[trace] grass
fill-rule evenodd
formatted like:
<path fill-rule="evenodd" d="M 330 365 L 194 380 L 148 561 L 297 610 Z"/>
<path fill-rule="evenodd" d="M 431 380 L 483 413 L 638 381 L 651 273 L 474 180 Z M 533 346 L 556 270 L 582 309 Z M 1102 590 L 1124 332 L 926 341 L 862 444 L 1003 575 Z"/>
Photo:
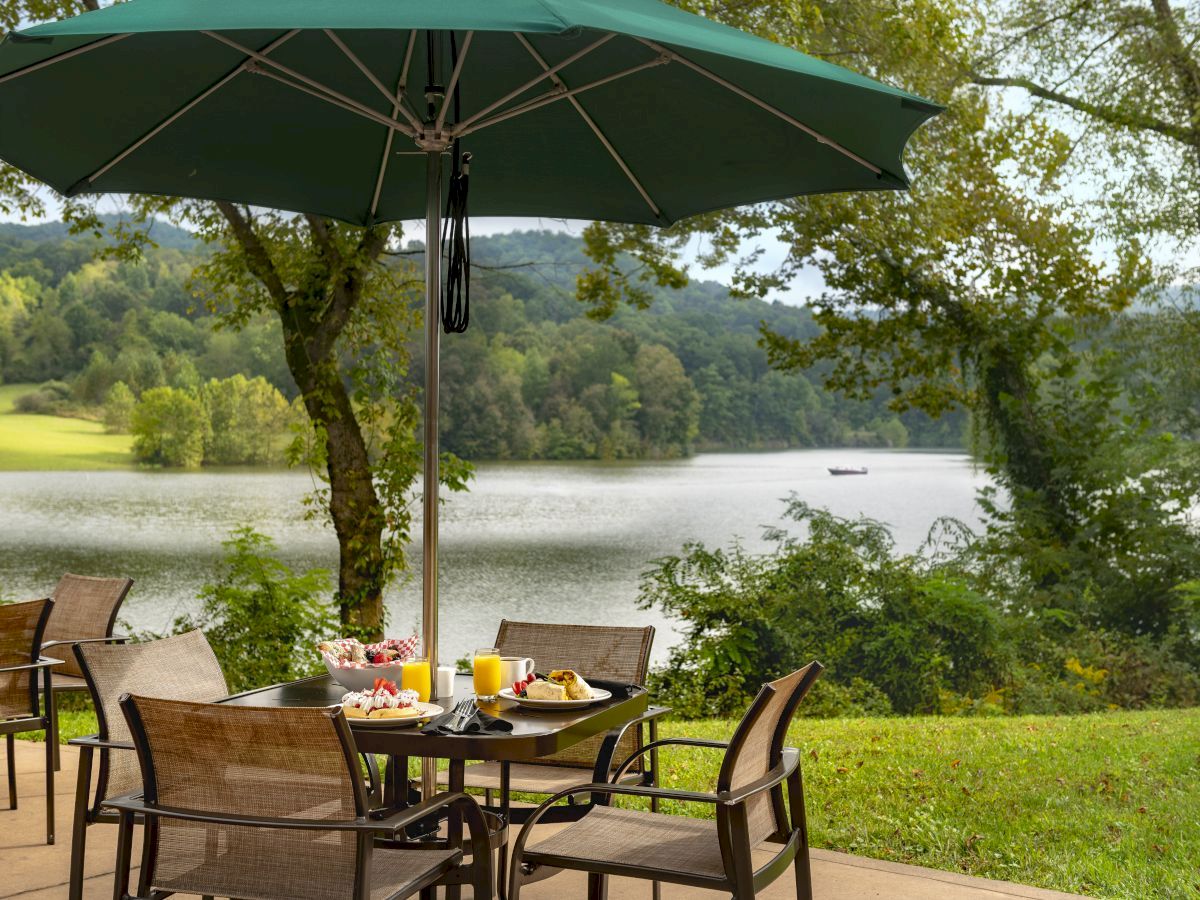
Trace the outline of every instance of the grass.
<path fill-rule="evenodd" d="M 12 411 L 15 398 L 34 389 L 36 385 L 0 385 L 0 471 L 65 470 L 99 470 L 129 468 L 132 464 L 131 439 L 128 435 L 107 435 L 99 422 L 53 416 L 20 414 Z"/>
<path fill-rule="evenodd" d="M 800 719 L 792 726 L 789 743 L 802 748 L 811 842 L 817 847 L 1100 897 L 1139 900 L 1200 897 L 1200 709 L 1053 717 L 955 718 Z M 663 785 L 687 789 L 712 790 L 720 757 L 716 751 L 677 747 L 662 753 Z M 731 721 L 664 722 L 660 736 L 682 735 L 724 740 L 733 731 Z M 63 738 L 95 732 L 95 720 L 90 711 L 62 711 Z M 699 816 L 711 810 L 694 806 L 686 812 Z"/>

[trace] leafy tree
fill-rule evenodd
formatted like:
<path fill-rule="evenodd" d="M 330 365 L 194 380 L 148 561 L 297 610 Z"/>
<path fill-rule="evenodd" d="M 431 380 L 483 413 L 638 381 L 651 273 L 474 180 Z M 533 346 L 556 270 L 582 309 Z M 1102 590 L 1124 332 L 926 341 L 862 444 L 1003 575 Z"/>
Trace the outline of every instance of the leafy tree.
<path fill-rule="evenodd" d="M 1089 207 L 1090 214 L 1107 223 L 1114 238 L 1153 235 L 1173 237 L 1185 254 L 1195 249 L 1200 227 L 1200 8 L 1188 0 L 1092 0 L 1064 3 L 1047 0 L 1020 0 L 998 7 L 996 26 L 972 66 L 974 82 L 1023 95 L 1039 109 L 1052 109 L 1077 125 L 1076 170 L 1105 200 Z M 1175 252 L 1160 259 L 1167 277 L 1186 277 L 1195 282 L 1194 260 Z M 1098 158 L 1110 161 L 1108 166 L 1096 166 Z"/>
<path fill-rule="evenodd" d="M 211 379 L 199 390 L 199 398 L 210 423 L 204 450 L 204 462 L 216 465 L 258 464 L 277 461 L 276 444 L 288 423 L 289 405 L 281 393 L 260 376 L 250 380 L 239 374 L 224 380 Z"/>
<path fill-rule="evenodd" d="M 208 423 L 202 405 L 187 392 L 171 387 L 157 387 L 144 391 L 133 410 L 130 429 L 133 436 L 133 452 L 137 461 L 172 467 L 195 468 L 202 463 Z"/>
<path fill-rule="evenodd" d="M 636 414 L 637 427 L 644 443 L 667 455 L 684 455 L 688 453 L 698 432 L 699 399 L 678 358 L 663 346 L 642 346 L 634 357 L 634 376 L 639 402 Z"/>
<path fill-rule="evenodd" d="M 16 348 L 15 330 L 21 326 L 31 310 L 35 307 L 41 286 L 29 276 L 15 276 L 9 271 L 0 271 L 0 373 L 6 369 Z"/>
<path fill-rule="evenodd" d="M 133 393 L 124 382 L 117 381 L 109 390 L 104 401 L 103 420 L 107 431 L 111 433 L 130 433 L 132 426 L 133 412 L 137 401 Z"/>

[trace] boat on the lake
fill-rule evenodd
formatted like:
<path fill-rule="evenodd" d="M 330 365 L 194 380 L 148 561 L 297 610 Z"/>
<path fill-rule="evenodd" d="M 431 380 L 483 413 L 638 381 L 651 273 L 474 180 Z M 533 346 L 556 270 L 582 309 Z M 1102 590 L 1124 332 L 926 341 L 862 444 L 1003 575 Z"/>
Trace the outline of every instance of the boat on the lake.
<path fill-rule="evenodd" d="M 828 472 L 832 475 L 838 476 L 847 475 L 865 475 L 869 473 L 867 467 L 828 467 Z"/>

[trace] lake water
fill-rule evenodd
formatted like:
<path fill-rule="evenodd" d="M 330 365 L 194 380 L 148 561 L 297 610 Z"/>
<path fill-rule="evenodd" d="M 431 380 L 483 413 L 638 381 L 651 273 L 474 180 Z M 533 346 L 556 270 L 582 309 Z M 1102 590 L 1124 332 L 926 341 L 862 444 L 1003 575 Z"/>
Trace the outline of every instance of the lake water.
<path fill-rule="evenodd" d="M 654 655 L 661 660 L 675 634 L 657 612 L 637 608 L 638 578 L 652 559 L 676 552 L 690 539 L 719 547 L 739 537 L 749 549 L 764 549 L 763 527 L 781 524 L 782 500 L 791 493 L 846 517 L 864 513 L 892 525 L 900 551 L 917 549 L 940 515 L 977 523 L 974 494 L 987 480 L 962 453 L 816 450 L 747 454 L 706 454 L 682 461 L 622 463 L 482 463 L 470 493 L 450 496 L 442 514 L 440 615 L 442 660 L 451 660 L 493 640 L 499 618 L 590 623 L 653 624 L 660 627 Z M 313 486 L 308 475 L 293 472 L 225 471 L 178 473 L 132 471 L 126 472 L 0 472 L 0 594 L 11 599 L 44 595 L 63 572 L 128 575 L 137 581 L 123 608 L 122 619 L 135 629 L 165 630 L 176 616 L 195 608 L 198 588 L 213 577 L 221 555 L 220 541 L 239 525 L 248 524 L 276 538 L 283 558 L 292 565 L 336 567 L 336 543 L 331 532 L 302 519 L 301 497 Z M 409 633 L 420 619 L 420 542 L 410 549 L 412 577 L 388 590 L 389 634 Z M 831 477 L 827 465 L 868 465 L 866 477 Z"/>

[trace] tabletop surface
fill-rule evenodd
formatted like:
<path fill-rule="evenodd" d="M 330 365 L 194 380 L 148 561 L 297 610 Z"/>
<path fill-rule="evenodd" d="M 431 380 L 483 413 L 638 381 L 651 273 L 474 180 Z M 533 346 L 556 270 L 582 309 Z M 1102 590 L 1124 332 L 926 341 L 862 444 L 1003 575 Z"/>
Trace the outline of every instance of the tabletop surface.
<path fill-rule="evenodd" d="M 555 753 L 588 738 L 625 724 L 645 711 L 648 705 L 648 695 L 644 688 L 637 688 L 628 699 L 613 698 L 581 709 L 544 711 L 527 709 L 504 699 L 478 704 L 480 709 L 513 725 L 512 733 L 487 733 L 456 735 L 428 735 L 411 725 L 392 728 L 365 726 L 356 727 L 353 719 L 349 720 L 359 751 L 393 755 L 482 760 L 526 760 Z M 327 674 L 273 686 L 233 696 L 221 702 L 251 706 L 327 706 L 339 704 L 347 690 Z M 455 681 L 454 699 L 440 698 L 435 702 L 449 710 L 460 699 L 473 696 L 472 676 L 459 673 Z"/>

